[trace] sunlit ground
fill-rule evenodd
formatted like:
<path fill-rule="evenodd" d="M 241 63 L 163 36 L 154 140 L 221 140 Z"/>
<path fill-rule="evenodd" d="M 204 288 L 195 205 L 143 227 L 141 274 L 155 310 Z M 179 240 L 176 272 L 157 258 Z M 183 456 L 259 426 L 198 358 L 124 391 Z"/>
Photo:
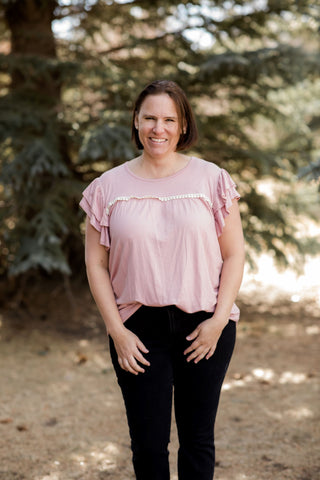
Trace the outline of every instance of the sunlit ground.
<path fill-rule="evenodd" d="M 268 255 L 261 255 L 256 273 L 246 270 L 239 299 L 250 310 L 250 306 L 255 304 L 254 311 L 262 312 L 256 321 L 243 315 L 239 327 L 239 351 L 223 386 L 223 405 L 219 418 L 218 448 L 220 465 L 216 475 L 218 480 L 259 480 L 273 477 L 277 480 L 316 479 L 316 440 L 314 434 L 319 415 L 315 396 L 318 395 L 317 341 L 320 333 L 319 315 L 314 310 L 320 311 L 320 257 L 309 258 L 301 275 L 289 269 L 279 272 Z M 29 465 L 30 470 L 36 469 L 35 462 L 45 463 L 47 472 L 41 467 L 32 478 L 36 480 L 100 480 L 109 478 L 133 480 L 127 427 L 119 391 L 105 347 L 95 339 L 85 338 L 53 337 L 48 350 L 42 347 L 43 337 L 33 332 L 33 342 L 22 346 L 17 334 L 15 355 L 6 356 L 5 351 L 12 352 L 11 342 L 3 343 L 3 354 L 8 363 L 5 373 L 9 376 L 6 391 L 8 400 L 0 423 L 9 444 L 14 444 L 15 452 L 23 453 L 22 460 Z M 310 312 L 300 324 L 290 312 L 299 311 L 307 306 Z M 237 445 L 237 432 L 248 432 L 241 444 Z M 177 433 L 173 432 L 172 455 L 176 455 Z M 232 465 L 230 458 L 242 461 L 236 472 Z M 285 305 L 285 314 L 281 322 L 281 305 Z M 8 470 L 6 480 L 24 477 L 10 476 Z M 252 413 L 252 419 L 246 416 L 247 408 Z M 25 431 L 19 431 L 18 425 L 25 427 Z M 178 480 L 174 472 L 170 479 Z M 16 467 L 9 465 L 14 474 Z M 48 454 L 46 444 L 52 449 Z M 305 457 L 302 461 L 300 449 Z M 298 469 L 300 477 L 294 472 Z"/>
<path fill-rule="evenodd" d="M 264 254 L 257 260 L 258 272 L 250 272 L 249 268 L 246 269 L 241 289 L 240 295 L 251 300 L 271 302 L 281 298 L 289 299 L 294 303 L 301 303 L 310 301 L 315 302 L 318 307 L 320 307 L 320 257 L 308 257 L 303 270 L 303 274 L 297 274 L 294 270 L 290 269 L 279 271 L 275 265 L 271 256 Z"/>

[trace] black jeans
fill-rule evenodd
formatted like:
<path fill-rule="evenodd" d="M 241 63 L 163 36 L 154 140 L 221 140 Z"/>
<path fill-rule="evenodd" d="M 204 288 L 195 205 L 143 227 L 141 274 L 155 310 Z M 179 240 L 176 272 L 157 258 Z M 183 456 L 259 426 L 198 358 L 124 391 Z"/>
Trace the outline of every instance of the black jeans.
<path fill-rule="evenodd" d="M 145 373 L 134 375 L 121 369 L 118 363 L 117 356 L 112 339 L 110 337 L 110 350 L 113 363 L 122 392 L 125 404 L 130 434 L 134 468 L 137 480 L 170 480 L 168 446 L 170 439 L 170 434 L 173 388 L 176 424 L 179 438 L 178 467 L 179 480 L 213 480 L 215 458 L 214 435 L 214 426 L 221 388 L 234 348 L 236 332 L 236 323 L 230 320 L 221 335 L 215 353 L 209 360 L 203 359 L 197 364 L 187 362 L 183 352 L 190 344 L 185 337 L 192 332 L 199 323 L 213 315 L 207 312 L 185 313 L 174 306 L 162 307 L 150 307 L 142 306 L 126 321 L 125 326 L 136 334 L 148 349 L 149 353 L 145 355 L 151 365 L 145 368 Z"/>

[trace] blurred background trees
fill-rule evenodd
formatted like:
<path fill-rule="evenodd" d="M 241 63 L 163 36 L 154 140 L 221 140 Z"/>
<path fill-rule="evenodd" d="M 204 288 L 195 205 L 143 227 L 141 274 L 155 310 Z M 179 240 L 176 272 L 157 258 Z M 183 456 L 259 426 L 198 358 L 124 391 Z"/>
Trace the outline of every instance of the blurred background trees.
<path fill-rule="evenodd" d="M 60 272 L 66 275 L 79 273 L 83 268 L 83 251 L 81 229 L 83 217 L 78 208 L 81 192 L 87 183 L 104 171 L 133 157 L 136 153 L 130 141 L 131 109 L 136 96 L 146 83 L 157 78 L 174 79 L 185 89 L 196 113 L 201 138 L 193 152 L 227 169 L 236 181 L 242 196 L 241 209 L 249 256 L 253 260 L 255 252 L 270 251 L 282 264 L 295 263 L 304 253 L 315 251 L 318 240 L 309 228 L 311 219 L 319 221 L 319 207 L 315 179 L 319 178 L 320 78 L 319 37 L 320 7 L 310 0 L 195 1 L 94 0 L 0 0 L 0 143 L 0 276 L 19 276 L 33 272 Z M 314 180 L 310 183 L 298 180 L 299 176 Z"/>

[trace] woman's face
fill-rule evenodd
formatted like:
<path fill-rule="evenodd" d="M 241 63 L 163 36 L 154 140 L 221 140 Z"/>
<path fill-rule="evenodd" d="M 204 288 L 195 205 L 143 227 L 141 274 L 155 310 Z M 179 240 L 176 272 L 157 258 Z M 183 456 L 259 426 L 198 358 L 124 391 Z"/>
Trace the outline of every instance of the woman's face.
<path fill-rule="evenodd" d="M 135 118 L 135 126 L 138 130 L 140 141 L 144 148 L 144 154 L 152 158 L 159 158 L 168 156 L 176 151 L 176 147 L 182 132 L 176 107 L 174 102 L 169 95 L 165 94 L 151 95 L 147 96 L 143 102 L 140 109 Z"/>

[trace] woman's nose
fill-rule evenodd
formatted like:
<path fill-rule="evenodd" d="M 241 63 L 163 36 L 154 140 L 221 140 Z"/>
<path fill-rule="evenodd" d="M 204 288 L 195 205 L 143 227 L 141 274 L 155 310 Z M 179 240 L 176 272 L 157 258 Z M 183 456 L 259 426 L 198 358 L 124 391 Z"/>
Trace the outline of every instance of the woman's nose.
<path fill-rule="evenodd" d="M 161 120 L 157 120 L 154 125 L 153 128 L 154 133 L 160 133 L 162 132 L 164 128 L 163 127 L 163 122 Z"/>

